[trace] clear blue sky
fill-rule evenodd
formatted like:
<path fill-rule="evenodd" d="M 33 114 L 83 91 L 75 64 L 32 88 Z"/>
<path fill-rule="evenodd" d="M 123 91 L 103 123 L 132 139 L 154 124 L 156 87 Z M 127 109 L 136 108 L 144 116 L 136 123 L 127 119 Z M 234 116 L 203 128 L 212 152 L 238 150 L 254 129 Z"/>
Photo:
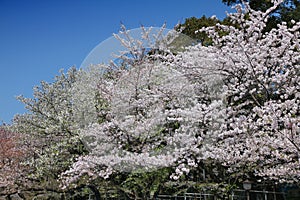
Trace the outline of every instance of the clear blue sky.
<path fill-rule="evenodd" d="M 32 97 L 32 89 L 34 85 L 38 85 L 41 80 L 51 81 L 61 68 L 67 69 L 72 66 L 79 67 L 83 60 L 93 48 L 101 42 L 119 31 L 121 21 L 128 29 L 137 28 L 142 24 L 145 26 L 161 26 L 165 21 L 170 29 L 174 27 L 179 21 L 184 22 L 185 19 L 193 16 L 198 17 L 205 15 L 209 17 L 215 15 L 219 18 L 225 18 L 225 10 L 230 10 L 230 8 L 221 3 L 221 0 L 106 0 L 0 0 L 0 92 L 0 122 L 10 123 L 10 121 L 16 113 L 22 113 L 26 112 L 23 105 L 16 100 L 15 97 L 22 94 L 27 97 Z"/>

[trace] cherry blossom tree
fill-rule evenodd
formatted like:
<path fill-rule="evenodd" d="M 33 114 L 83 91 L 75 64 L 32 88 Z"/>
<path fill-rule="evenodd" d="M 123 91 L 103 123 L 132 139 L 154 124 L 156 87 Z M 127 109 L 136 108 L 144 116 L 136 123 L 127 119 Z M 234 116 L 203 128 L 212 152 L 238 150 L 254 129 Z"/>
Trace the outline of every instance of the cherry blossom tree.
<path fill-rule="evenodd" d="M 104 119 L 102 123 L 93 125 L 85 130 L 82 130 L 80 134 L 89 151 L 88 155 L 80 157 L 70 170 L 66 171 L 62 176 L 67 177 L 64 181 L 65 185 L 69 185 L 75 183 L 86 174 L 93 179 L 100 178 L 107 179 L 114 173 L 135 171 L 141 169 L 146 170 L 151 170 L 172 165 L 179 157 L 185 153 L 184 149 L 186 144 L 193 144 L 195 147 L 201 138 L 195 137 L 197 120 L 193 121 L 193 116 L 191 116 L 191 110 L 201 109 L 198 103 L 194 85 L 179 71 L 172 67 L 165 65 L 153 55 L 149 56 L 141 56 L 144 48 L 140 48 L 129 51 L 137 54 L 125 60 L 126 64 L 126 68 L 115 68 L 104 73 L 100 81 L 98 82 L 99 94 L 105 106 L 99 110 Z M 134 41 L 130 40 L 130 42 L 122 41 L 126 44 Z M 129 50 L 133 47 L 128 46 Z"/>
<path fill-rule="evenodd" d="M 217 70 L 224 75 L 225 95 L 227 99 L 226 114 L 226 122 L 221 128 L 219 139 L 215 149 L 207 154 L 212 158 L 219 160 L 228 168 L 230 173 L 238 176 L 249 173 L 268 179 L 274 179 L 281 182 L 288 181 L 299 182 L 299 124 L 300 120 L 299 111 L 299 66 L 299 31 L 300 23 L 292 20 L 290 29 L 285 21 L 276 28 L 268 32 L 263 31 L 270 14 L 282 1 L 271 1 L 275 4 L 265 12 L 254 11 L 247 4 L 243 7 L 237 5 L 237 12 L 230 15 L 232 22 L 238 24 L 238 28 L 230 26 L 219 25 L 215 28 L 207 28 L 206 30 L 213 39 L 214 45 L 211 49 L 220 62 Z M 225 36 L 218 35 L 217 29 L 227 32 Z"/>
<path fill-rule="evenodd" d="M 15 132 L 22 133 L 26 139 L 27 145 L 31 147 L 31 154 L 26 160 L 26 164 L 33 168 L 30 178 L 37 180 L 44 184 L 48 184 L 53 183 L 50 188 L 58 190 L 57 177 L 60 173 L 67 169 L 74 161 L 77 156 L 85 153 L 86 151 L 83 144 L 78 137 L 78 131 L 89 123 L 96 122 L 97 118 L 96 103 L 97 105 L 96 82 L 95 77 L 99 76 L 100 71 L 96 76 L 92 69 L 82 71 L 72 67 L 65 74 L 62 70 L 59 76 L 58 74 L 52 83 L 42 81 L 39 86 L 34 87 L 34 91 L 33 98 L 26 98 L 22 96 L 17 98 L 26 105 L 28 112 L 22 115 L 16 115 L 11 128 Z"/>
<path fill-rule="evenodd" d="M 27 167 L 21 163 L 25 160 L 24 158 L 26 157 L 28 148 L 22 144 L 21 135 L 8 131 L 6 127 L 0 127 L 0 187 L 8 188 L 25 179 L 27 171 Z"/>
<path fill-rule="evenodd" d="M 25 108 L 30 112 L 22 115 L 16 115 L 14 121 L 14 126 L 21 132 L 34 132 L 44 134 L 66 134 L 73 135 L 77 128 L 75 122 L 74 117 L 72 113 L 72 96 L 71 89 L 73 85 L 77 78 L 77 70 L 74 68 L 70 68 L 66 75 L 62 70 L 60 75 L 56 76 L 54 82 L 50 83 L 44 81 L 43 80 L 39 86 L 35 86 L 33 90 L 33 98 L 26 98 L 22 96 L 17 97 L 18 100 L 25 104 Z"/>
<path fill-rule="evenodd" d="M 36 99 L 21 99 L 33 113 L 17 118 L 19 131 L 26 125 L 41 133 L 52 135 L 58 133 L 67 135 L 66 139 L 52 146 L 55 153 L 45 159 L 60 158 L 56 150 L 67 144 L 83 144 L 87 151 L 70 158 L 72 162 L 68 162 L 69 169 L 62 172 L 60 178 L 62 188 L 75 188 L 83 184 L 93 184 L 98 180 L 112 182 L 119 177 L 121 185 L 127 185 L 140 174 L 148 178 L 153 171 L 163 169 L 162 178 L 168 176 L 173 183 L 192 181 L 204 181 L 210 176 L 210 181 L 219 183 L 245 175 L 283 182 L 290 181 L 299 182 L 299 151 L 300 147 L 299 132 L 300 79 L 299 58 L 299 22 L 291 21 L 292 26 L 287 26 L 285 22 L 278 24 L 278 28 L 266 31 L 265 27 L 271 13 L 283 1 L 273 0 L 274 5 L 265 12 L 252 10 L 247 4 L 236 6 L 237 12 L 228 15 L 232 25 L 218 25 L 198 30 L 204 31 L 211 37 L 212 45 L 195 44 L 183 50 L 173 52 L 170 44 L 174 43 L 174 37 L 161 38 L 152 44 L 152 53 L 147 53 L 141 41 L 134 40 L 126 29 L 122 29 L 123 37 L 115 35 L 128 50 L 118 57 L 124 61 L 121 66 L 117 64 L 92 66 L 88 71 L 82 71 L 80 75 L 68 85 L 64 81 L 72 77 L 60 77 L 55 84 L 42 83 L 42 89 L 37 91 Z M 143 28 L 143 38 L 149 38 L 149 31 Z M 134 192 L 131 197 L 145 199 Z M 144 191 L 148 195 L 154 192 Z M 153 187 L 158 184 L 153 180 Z M 43 162 L 50 166 L 49 162 Z"/>
<path fill-rule="evenodd" d="M 271 13 L 283 1 L 271 1 L 274 5 L 265 12 L 252 10 L 247 4 L 236 6 L 237 12 L 228 16 L 234 26 L 218 24 L 214 27 L 204 28 L 198 31 L 204 31 L 212 38 L 213 46 L 205 47 L 200 44 L 189 48 L 187 52 L 182 53 L 171 59 L 170 64 L 179 67 L 192 80 L 197 80 L 200 85 L 202 80 L 218 79 L 212 83 L 216 85 L 217 99 L 220 105 L 215 113 L 209 112 L 216 120 L 209 122 L 218 126 L 207 126 L 208 130 L 213 131 L 210 146 L 203 156 L 195 158 L 196 160 L 211 159 L 221 163 L 224 167 L 228 169 L 228 173 L 235 177 L 241 177 L 245 175 L 262 177 L 266 179 L 274 179 L 281 182 L 290 181 L 298 182 L 299 178 L 299 86 L 299 22 L 291 21 L 291 28 L 285 22 L 278 24 L 278 28 L 265 33 L 265 28 Z M 176 173 L 179 175 L 184 174 L 177 168 Z"/>
<path fill-rule="evenodd" d="M 178 72 L 185 78 L 193 89 L 196 99 L 190 108 L 183 103 L 179 104 L 182 110 L 189 109 L 190 112 L 185 111 L 185 115 L 178 115 L 178 109 L 170 113 L 176 113 L 181 121 L 176 121 L 180 125 L 171 136 L 171 140 L 187 136 L 192 132 L 192 136 L 178 142 L 184 144 L 179 148 L 174 148 L 173 162 L 164 164 L 175 166 L 175 173 L 171 178 L 176 179 L 187 173 L 203 160 L 208 159 L 213 159 L 220 162 L 227 168 L 229 173 L 236 176 L 247 173 L 270 179 L 276 179 L 281 181 L 298 180 L 299 126 L 299 62 L 299 22 L 292 21 L 293 27 L 287 27 L 286 23 L 279 24 L 277 29 L 273 29 L 268 32 L 263 31 L 270 14 L 282 1 L 273 1 L 274 5 L 265 12 L 252 10 L 247 4 L 236 7 L 238 12 L 228 15 L 237 26 L 216 25 L 216 27 L 204 29 L 211 37 L 213 41 L 213 46 L 205 47 L 200 44 L 190 48 L 187 52 L 179 53 L 179 55 L 168 54 L 165 60 L 172 60 L 166 66 L 170 67 L 177 72 L 166 77 L 171 77 Z M 125 150 L 140 151 L 139 147 L 144 145 L 143 140 L 137 142 L 138 146 L 135 146 L 130 137 L 137 133 L 150 132 L 144 128 L 151 127 L 152 123 L 147 122 L 148 126 L 142 123 L 142 129 L 134 130 L 140 126 L 134 121 L 135 126 L 126 123 L 132 119 L 129 112 L 131 108 L 129 102 L 122 94 L 130 94 L 125 96 L 131 100 L 131 93 L 136 95 L 140 93 L 130 92 L 130 88 L 112 83 L 111 93 L 108 99 L 112 102 L 109 114 L 112 120 L 118 119 L 118 115 L 124 115 L 116 124 L 109 122 L 115 132 L 114 138 L 108 137 L 107 143 L 111 145 L 115 142 L 118 148 L 110 147 L 118 151 L 124 147 L 119 139 L 123 137 L 127 143 Z M 124 160 L 118 158 L 116 163 L 111 155 L 106 158 L 97 156 L 90 161 L 98 158 L 105 159 L 97 163 L 106 163 L 108 158 L 112 158 L 111 167 L 107 167 L 100 175 L 107 178 L 114 170 L 112 166 Z M 148 74 L 139 70 L 136 76 L 133 72 L 136 68 L 129 71 L 132 79 L 125 76 L 127 81 L 138 80 L 133 78 Z M 156 109 L 144 110 L 143 109 L 152 107 L 139 103 L 143 112 L 148 113 Z M 209 91 L 209 98 L 207 98 L 207 87 L 212 84 L 216 91 Z M 106 125 L 105 130 L 105 137 L 109 136 L 110 127 Z M 134 131 L 130 132 L 122 127 L 124 122 L 125 127 L 129 125 Z M 142 88 L 136 83 L 144 83 L 140 81 L 136 81 L 135 92 Z M 126 162 L 137 162 L 134 157 L 130 157 Z M 120 98 L 117 104 L 113 104 L 117 94 Z M 184 124 L 186 116 L 194 116 L 189 118 L 187 125 Z M 139 163 L 147 163 L 147 156 L 143 156 L 144 160 Z M 129 73 L 125 70 L 119 77 L 122 81 L 123 74 Z M 104 131 L 103 129 L 98 129 L 96 135 Z M 155 114 L 156 120 L 160 120 L 160 115 Z M 113 112 L 114 108 L 118 110 L 117 115 Z M 220 30 L 226 33 L 219 36 Z M 176 89 L 177 82 L 172 83 Z M 139 110 L 134 109 L 139 116 Z M 172 100 L 178 97 L 173 95 Z M 146 99 L 152 99 L 148 95 Z M 147 103 L 144 99 L 141 103 Z M 122 106 L 123 102 L 127 107 Z M 159 110 L 160 114 L 165 113 Z M 180 132 L 180 136 L 175 134 Z"/>

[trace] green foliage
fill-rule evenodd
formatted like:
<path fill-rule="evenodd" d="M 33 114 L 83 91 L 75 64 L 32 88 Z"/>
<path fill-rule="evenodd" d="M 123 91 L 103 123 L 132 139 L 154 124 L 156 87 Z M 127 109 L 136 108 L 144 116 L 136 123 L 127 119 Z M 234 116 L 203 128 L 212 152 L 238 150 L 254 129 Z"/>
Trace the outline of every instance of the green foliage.
<path fill-rule="evenodd" d="M 193 43 L 200 43 L 205 46 L 208 46 L 213 45 L 213 40 L 209 37 L 208 37 L 207 33 L 203 31 L 199 31 L 200 29 L 208 27 L 214 27 L 218 24 L 226 25 L 231 26 L 238 28 L 238 24 L 233 24 L 229 18 L 227 17 L 222 20 L 220 20 L 215 17 L 211 17 L 209 18 L 205 16 L 200 17 L 202 18 L 190 17 L 192 18 L 187 18 L 183 24 L 179 24 L 176 28 L 176 30 L 181 31 L 182 29 L 182 34 L 184 34 L 192 39 Z M 224 36 L 228 34 L 229 33 L 222 30 L 218 30 L 218 32 L 220 36 Z"/>
<path fill-rule="evenodd" d="M 271 8 L 272 4 L 270 0 L 248 0 L 248 1 L 246 0 L 245 2 L 249 2 L 250 7 L 256 10 L 259 10 L 266 11 L 270 6 Z M 229 6 L 231 5 L 231 6 L 235 4 L 242 3 L 242 0 L 222 0 L 223 3 Z"/>
<path fill-rule="evenodd" d="M 168 168 L 162 168 L 152 171 L 137 170 L 132 172 L 131 172 L 121 184 L 119 188 L 131 198 L 134 199 L 146 199 L 150 197 L 151 199 L 155 197 L 156 194 L 161 193 L 162 193 L 164 189 L 164 185 L 163 184 L 169 180 L 171 170 Z"/>
<path fill-rule="evenodd" d="M 206 33 L 202 32 L 199 32 L 197 33 L 198 30 L 204 27 L 214 26 L 218 23 L 220 23 L 220 21 L 218 19 L 214 18 L 208 18 L 205 16 L 200 17 L 202 18 L 190 17 L 192 18 L 187 18 L 183 24 L 179 24 L 176 28 L 178 30 L 184 29 L 182 31 L 182 33 L 192 38 L 197 40 L 197 42 L 201 42 L 204 45 L 210 45 L 212 44 L 212 40 L 208 37 Z"/>
<path fill-rule="evenodd" d="M 277 28 L 277 24 L 279 24 L 284 21 L 291 25 L 290 23 L 292 19 L 296 21 L 300 21 L 300 1 L 298 0 L 285 0 L 271 15 L 270 19 L 267 24 L 266 31 L 268 31 L 272 29 L 273 28 Z M 268 8 L 272 6 L 272 4 L 270 0 L 243 0 L 245 1 L 239 0 L 222 0 L 223 3 L 229 6 L 244 2 L 248 2 L 251 8 L 255 10 L 266 11 Z"/>
<path fill-rule="evenodd" d="M 180 24 L 176 27 L 176 30 L 180 30 L 183 29 L 182 33 L 192 38 L 197 40 L 197 42 L 201 42 L 204 46 L 212 45 L 212 40 L 208 37 L 206 33 L 202 32 L 198 32 L 201 28 L 214 26 L 218 23 L 226 25 L 237 26 L 237 25 L 232 24 L 228 17 L 223 19 L 224 20 L 219 20 L 215 18 L 209 18 L 205 16 L 200 17 L 202 18 L 191 17 L 186 19 L 184 23 Z M 285 0 L 283 4 L 276 9 L 273 13 L 271 13 L 270 17 L 266 25 L 265 31 L 269 31 L 273 28 L 277 28 L 277 24 L 279 24 L 284 21 L 291 25 L 291 20 L 300 21 L 300 0 Z M 257 10 L 265 11 L 273 5 L 270 0 L 246 0 L 249 4 L 252 9 Z M 240 0 L 221 0 L 224 4 L 232 6 L 243 2 Z M 222 33 L 219 32 L 220 35 L 226 35 L 226 32 Z"/>

